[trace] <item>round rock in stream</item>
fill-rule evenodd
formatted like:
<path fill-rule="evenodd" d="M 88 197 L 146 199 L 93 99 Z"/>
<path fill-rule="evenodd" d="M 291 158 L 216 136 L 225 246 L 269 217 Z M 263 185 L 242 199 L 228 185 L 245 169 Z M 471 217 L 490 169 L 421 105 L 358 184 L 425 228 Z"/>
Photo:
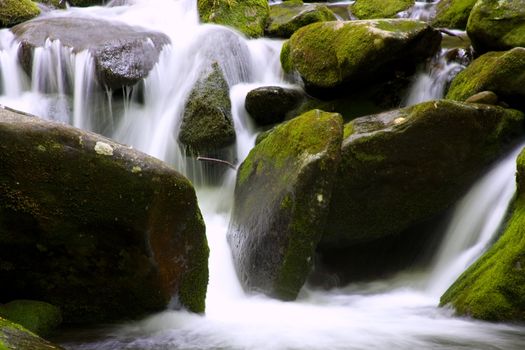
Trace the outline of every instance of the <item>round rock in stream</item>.
<path fill-rule="evenodd" d="M 101 136 L 62 124 L 47 121 L 0 108 L 0 286 L 0 303 L 15 299 L 30 299 L 46 301 L 61 308 L 66 323 L 80 323 L 101 322 L 138 316 L 163 309 L 175 298 L 181 306 L 196 312 L 203 312 L 208 278 L 208 249 L 203 221 L 198 207 L 194 189 L 188 179 L 161 161 Z"/>
<path fill-rule="evenodd" d="M 94 59 L 97 75 L 100 83 L 113 89 L 130 86 L 145 78 L 158 60 L 160 52 L 163 46 L 170 43 L 169 38 L 164 34 L 122 24 L 91 18 L 57 17 L 37 19 L 20 24 L 11 29 L 17 40 L 21 42 L 19 57 L 22 65 L 27 72 L 31 73 L 34 49 L 46 46 L 46 40 L 59 40 L 62 46 L 71 48 L 75 54 L 87 49 Z"/>

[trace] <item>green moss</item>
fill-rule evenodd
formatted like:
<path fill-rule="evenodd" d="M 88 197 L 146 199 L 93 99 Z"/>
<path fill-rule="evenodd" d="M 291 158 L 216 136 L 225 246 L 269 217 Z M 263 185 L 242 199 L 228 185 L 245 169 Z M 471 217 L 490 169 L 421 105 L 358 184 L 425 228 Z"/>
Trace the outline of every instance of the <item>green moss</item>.
<path fill-rule="evenodd" d="M 0 306 L 0 315 L 12 321 L 24 326 L 27 329 L 41 336 L 46 336 L 50 334 L 59 326 L 62 321 L 61 311 L 56 307 L 50 304 L 38 301 L 24 300 L 16 300 Z"/>
<path fill-rule="evenodd" d="M 523 151 L 518 158 L 518 197 L 514 204 L 514 211 L 504 232 L 495 244 L 479 259 L 463 273 L 445 293 L 441 298 L 440 306 L 451 304 L 459 314 L 490 321 L 525 321 L 525 196 L 523 187 L 525 170 L 525 155 Z"/>
<path fill-rule="evenodd" d="M 3 0 L 0 9 L 0 23 L 1 27 L 10 27 L 25 21 L 32 19 L 40 14 L 40 10 L 37 5 L 33 1 L 29 0 Z"/>
<path fill-rule="evenodd" d="M 270 15 L 266 31 L 268 35 L 286 38 L 290 37 L 296 30 L 306 25 L 313 23 L 325 21 L 333 21 L 337 19 L 331 10 L 326 5 L 312 4 L 305 5 L 302 3 L 286 2 L 281 4 L 277 4 L 270 7 Z"/>
<path fill-rule="evenodd" d="M 477 0 L 441 0 L 436 7 L 436 15 L 432 23 L 436 27 L 460 29 L 465 30 L 470 13 Z"/>
<path fill-rule="evenodd" d="M 498 96 L 504 100 L 508 97 L 510 102 L 515 99 L 522 100 L 525 96 L 525 74 L 522 73 L 525 69 L 525 48 L 516 48 L 506 52 L 490 52 L 479 57 L 455 77 L 446 96 L 447 99 L 462 101 L 479 92 L 488 90 L 495 92 Z"/>
<path fill-rule="evenodd" d="M 198 9 L 201 21 L 205 23 L 214 23 L 229 26 L 235 28 L 250 37 L 259 37 L 264 34 L 264 30 L 269 14 L 269 6 L 267 0 L 198 0 Z"/>
<path fill-rule="evenodd" d="M 351 21 L 345 22 L 337 21 L 314 23 L 301 28 L 294 33 L 287 44 L 283 48 L 281 55 L 281 63 L 286 71 L 290 71 L 292 66 L 307 83 L 317 87 L 326 88 L 331 88 L 353 79 L 372 78 L 380 72 L 384 65 L 396 60 L 403 60 L 407 63 L 432 54 L 440 41 L 441 36 L 426 24 L 422 22 L 403 19 L 387 20 Z"/>
<path fill-rule="evenodd" d="M 62 348 L 46 341 L 20 325 L 0 317 L 0 349 L 3 350 L 23 350 L 27 349 L 36 350 L 63 350 Z"/>
<path fill-rule="evenodd" d="M 360 19 L 367 19 L 390 18 L 395 17 L 396 14 L 400 12 L 408 9 L 415 4 L 415 0 L 392 0 L 388 1 L 380 0 L 357 0 L 355 3 L 349 6 L 350 9 L 355 16 Z"/>

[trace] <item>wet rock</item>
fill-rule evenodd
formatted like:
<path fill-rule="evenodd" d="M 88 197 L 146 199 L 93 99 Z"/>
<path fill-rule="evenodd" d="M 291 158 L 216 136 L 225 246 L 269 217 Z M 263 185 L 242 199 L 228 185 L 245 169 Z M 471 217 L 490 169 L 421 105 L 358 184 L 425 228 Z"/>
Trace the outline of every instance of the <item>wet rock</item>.
<path fill-rule="evenodd" d="M 296 70 L 308 86 L 316 88 L 330 88 L 339 87 L 344 84 L 353 85 L 355 89 L 360 88 L 376 80 L 387 80 L 390 74 L 399 69 L 413 68 L 416 63 L 432 55 L 437 49 L 441 40 L 441 35 L 425 23 L 406 19 L 390 19 L 392 20 L 342 21 L 315 23 L 302 28 L 295 32 L 290 39 L 283 46 L 281 53 L 281 62 L 285 71 L 290 72 Z"/>
<path fill-rule="evenodd" d="M 233 213 L 228 234 L 228 238 L 238 276 L 245 289 L 263 293 L 284 300 L 291 300 L 295 299 L 312 266 L 315 249 L 321 236 L 321 229 L 324 225 L 336 168 L 339 161 L 342 132 L 342 118 L 336 114 L 313 110 L 278 126 L 256 145 L 239 168 L 236 185 Z"/>
<path fill-rule="evenodd" d="M 169 38 L 164 34 L 93 18 L 54 17 L 38 19 L 23 23 L 11 29 L 15 36 L 21 43 L 19 54 L 22 65 L 27 72 L 31 72 L 33 52 L 35 48 L 44 46 L 47 39 L 52 40 L 59 40 L 63 46 L 70 47 L 77 53 L 87 49 L 93 57 L 95 64 L 99 82 L 113 89 L 118 89 L 124 86 L 131 86 L 145 78 L 158 60 L 160 51 L 164 45 L 169 44 Z"/>
<path fill-rule="evenodd" d="M 191 183 L 176 171 L 158 160 L 98 135 L 65 125 L 2 109 L 0 113 L 0 286 L 0 303 L 15 299 L 29 299 L 46 301 L 61 308 L 66 323 L 101 322 L 138 316 L 161 309 L 174 301 L 191 311 L 203 312 L 208 273 L 207 263 L 208 251 L 203 222 Z"/>
<path fill-rule="evenodd" d="M 36 350 L 62 350 L 64 349 L 41 338 L 19 325 L 10 321 L 0 317 L 0 349 L 4 349 L 9 350 L 13 349 Z"/>
<path fill-rule="evenodd" d="M 525 321 L 525 239 L 525 192 L 525 154 L 523 150 L 517 161 L 517 185 L 518 189 L 511 216 L 503 233 L 496 243 L 460 276 L 441 298 L 440 306 L 452 305 L 458 314 L 490 321 L 506 322 L 515 321 L 521 322 Z"/>
<path fill-rule="evenodd" d="M 483 91 L 493 91 L 500 99 L 515 108 L 525 111 L 525 75 L 522 73 L 525 69 L 525 48 L 517 48 L 504 52 L 490 52 L 483 55 L 476 59 L 465 69 L 456 76 L 452 82 L 448 92 L 445 98 L 459 101 L 463 101 L 473 95 Z"/>
<path fill-rule="evenodd" d="M 337 19 L 333 12 L 325 5 L 317 4 L 305 4 L 301 1 L 293 1 L 291 2 L 284 2 L 280 4 L 276 4 L 270 7 L 270 14 L 266 31 L 267 35 L 277 37 L 288 38 L 298 29 L 306 25 L 313 23 L 325 21 L 333 21 Z"/>
<path fill-rule="evenodd" d="M 356 0 L 349 8 L 353 15 L 360 19 L 369 19 L 392 18 L 398 13 L 406 10 L 415 5 L 415 0 L 393 0 L 389 1 L 377 0 Z"/>
<path fill-rule="evenodd" d="M 209 69 L 204 71 L 192 90 L 186 103 L 184 114 L 178 138 L 180 143 L 186 147 L 188 153 L 197 156 L 212 156 L 229 161 L 234 161 L 234 159 L 226 159 L 221 156 L 221 150 L 225 149 L 235 144 L 236 136 L 231 113 L 231 103 L 229 95 L 229 87 L 219 66 L 215 63 Z"/>
<path fill-rule="evenodd" d="M 342 248 L 397 234 L 417 223 L 430 218 L 452 205 L 488 164 L 501 154 L 507 142 L 522 134 L 524 116 L 521 112 L 487 105 L 461 103 L 444 100 L 426 102 L 411 107 L 356 119 L 345 126 L 341 163 L 336 178 L 325 232 L 321 243 L 326 247 Z"/>
<path fill-rule="evenodd" d="M 263 36 L 265 27 L 269 14 L 268 0 L 198 0 L 197 3 L 199 14 L 201 21 L 205 23 L 214 23 L 232 27 L 250 37 L 258 37 Z"/>
<path fill-rule="evenodd" d="M 477 0 L 440 0 L 436 7 L 436 14 L 432 22 L 433 27 L 439 27 L 464 30 L 466 28 L 469 15 Z"/>
<path fill-rule="evenodd" d="M 478 53 L 507 50 L 517 47 L 525 47 L 525 0 L 501 0 L 497 1 L 489 0 L 478 0 L 471 12 L 467 26 L 467 33 L 471 40 L 474 48 Z"/>
<path fill-rule="evenodd" d="M 106 0 L 67 0 L 71 6 L 84 7 L 99 5 L 102 5 L 110 1 Z"/>
<path fill-rule="evenodd" d="M 291 89 L 275 86 L 267 86 L 252 90 L 247 94 L 245 102 L 245 108 L 258 125 L 264 126 L 278 123 L 283 121 L 288 113 L 292 111 L 301 101 L 304 98 L 302 93 L 295 89 Z"/>
<path fill-rule="evenodd" d="M 465 102 L 470 103 L 478 103 L 492 105 L 496 105 L 498 102 L 498 97 L 494 92 L 490 91 L 483 91 L 475 94 L 466 99 Z"/>
<path fill-rule="evenodd" d="M 3 28 L 7 27 L 11 27 L 15 25 L 29 20 L 36 17 L 40 14 L 40 10 L 36 4 L 36 3 L 30 0 L 3 0 L 0 6 L 0 27 Z"/>
<path fill-rule="evenodd" d="M 53 331 L 55 331 L 62 322 L 62 317 L 60 309 L 55 306 L 45 302 L 30 300 L 14 300 L 0 306 L 0 316 L 19 324 L 37 335 L 44 337 L 51 335 Z"/>

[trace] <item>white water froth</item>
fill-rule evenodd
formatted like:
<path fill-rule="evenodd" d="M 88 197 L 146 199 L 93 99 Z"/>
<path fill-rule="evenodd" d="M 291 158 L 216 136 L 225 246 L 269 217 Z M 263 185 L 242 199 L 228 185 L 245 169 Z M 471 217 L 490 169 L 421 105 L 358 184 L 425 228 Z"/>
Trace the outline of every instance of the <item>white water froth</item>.
<path fill-rule="evenodd" d="M 171 349 L 466 349 L 521 349 L 525 343 L 522 327 L 492 324 L 452 317 L 451 310 L 437 308 L 438 298 L 421 287 L 427 276 L 411 275 L 329 291 L 315 291 L 304 288 L 297 302 L 284 302 L 244 293 L 237 279 L 226 240 L 226 235 L 232 202 L 235 172 L 229 169 L 220 188 L 197 188 L 199 203 L 205 218 L 210 249 L 210 280 L 208 289 L 206 315 L 196 315 L 181 311 L 166 311 L 141 321 L 100 330 L 87 336 L 63 341 L 67 349 Z M 256 131 L 244 108 L 244 99 L 249 90 L 262 85 L 284 85 L 278 57 L 282 42 L 265 39 L 248 40 L 232 30 L 212 25 L 199 25 L 195 0 L 132 0 L 129 6 L 99 7 L 52 12 L 50 16 L 90 16 L 137 25 L 167 33 L 173 42 L 162 51 L 159 61 L 143 84 L 143 101 L 139 101 L 136 89 L 126 89 L 122 100 L 116 101 L 110 92 L 95 92 L 90 58 L 86 52 L 69 57 L 57 43 L 49 43 L 49 50 L 55 50 L 54 57 L 65 55 L 63 62 L 72 73 L 57 80 L 52 89 L 31 86 L 16 62 L 16 47 L 6 30 L 0 34 L 3 89 L 0 102 L 50 119 L 64 121 L 100 132 L 173 164 L 179 170 L 185 173 L 187 164 L 177 142 L 177 135 L 186 99 L 199 75 L 211 62 L 217 62 L 224 72 L 229 83 L 233 117 L 237 133 L 237 150 L 239 161 L 245 158 L 254 142 Z M 53 82 L 53 77 L 44 78 L 46 84 Z M 9 86 L 4 81 L 17 83 Z M 33 84 L 41 80 L 33 78 Z M 103 120 L 95 119 L 102 114 Z"/>

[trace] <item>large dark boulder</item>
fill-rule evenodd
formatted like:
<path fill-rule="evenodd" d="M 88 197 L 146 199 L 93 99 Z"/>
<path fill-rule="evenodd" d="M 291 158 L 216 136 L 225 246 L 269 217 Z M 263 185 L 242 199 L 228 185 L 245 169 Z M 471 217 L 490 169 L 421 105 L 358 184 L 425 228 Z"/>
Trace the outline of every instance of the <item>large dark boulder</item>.
<path fill-rule="evenodd" d="M 36 4 L 36 3 L 30 0 L 3 0 L 0 6 L 0 28 L 10 27 L 28 20 L 32 19 L 40 14 L 40 10 Z"/>
<path fill-rule="evenodd" d="M 485 167 L 501 153 L 506 143 L 522 133 L 524 116 L 521 112 L 488 105 L 459 103 L 445 100 L 427 102 L 411 107 L 356 119 L 345 126 L 345 137 L 342 148 L 342 157 L 335 183 L 326 228 L 321 242 L 326 248 L 334 247 L 338 249 L 395 235 L 417 223 L 430 218 L 453 204 Z"/>
<path fill-rule="evenodd" d="M 502 235 L 494 245 L 463 273 L 443 295 L 440 302 L 441 306 L 450 304 L 454 307 L 458 314 L 484 320 L 504 322 L 515 321 L 521 322 L 525 321 L 525 220 L 525 152 L 522 151 L 517 161 L 517 181 L 518 189 L 511 216 Z"/>
<path fill-rule="evenodd" d="M 433 55 L 439 46 L 441 39 L 440 33 L 423 22 L 404 19 L 385 20 L 341 21 L 314 23 L 297 30 L 283 46 L 281 53 L 281 62 L 285 71 L 290 72 L 296 70 L 308 86 L 319 88 L 332 88 L 340 86 L 345 83 L 357 89 L 375 80 L 387 80 L 388 74 L 407 67 L 413 68 L 415 64 Z"/>
<path fill-rule="evenodd" d="M 0 349 L 5 350 L 62 350 L 64 349 L 39 337 L 26 329 L 20 325 L 0 317 Z"/>
<path fill-rule="evenodd" d="M 467 25 L 467 33 L 471 40 L 474 48 L 477 52 L 498 51 L 511 49 L 515 47 L 525 47 L 525 0 L 478 0 L 472 10 Z"/>
<path fill-rule="evenodd" d="M 203 312 L 208 276 L 208 250 L 204 226 L 192 185 L 186 178 L 159 160 L 95 134 L 64 125 L 2 109 L 0 113 L 0 286 L 0 303 L 16 299 L 30 299 L 46 301 L 61 308 L 65 322 L 76 323 L 99 322 L 137 316 L 166 307 L 170 301 L 177 300 L 180 305 L 192 311 Z"/>
<path fill-rule="evenodd" d="M 110 1 L 108 0 L 67 0 L 70 4 L 72 6 L 85 7 L 97 5 L 102 5 Z"/>
<path fill-rule="evenodd" d="M 525 48 L 516 48 L 509 51 L 503 52 L 490 52 L 483 55 L 476 59 L 465 69 L 458 74 L 452 82 L 448 92 L 445 98 L 460 101 L 464 101 L 473 95 L 486 90 L 493 91 L 502 100 L 508 104 L 518 109 L 525 111 L 525 69 Z"/>
<path fill-rule="evenodd" d="M 287 114 L 293 110 L 303 100 L 304 96 L 299 90 L 274 86 L 265 86 L 249 91 L 245 100 L 245 107 L 251 117 L 255 120 L 257 124 L 262 126 L 274 124 L 281 122 L 285 119 Z"/>
<path fill-rule="evenodd" d="M 103 85 L 113 89 L 118 89 L 124 86 L 132 86 L 147 76 L 157 61 L 162 47 L 170 42 L 166 35 L 119 23 L 115 23 L 99 19 L 74 17 L 55 17 L 38 19 L 26 22 L 16 26 L 11 29 L 17 40 L 21 42 L 19 55 L 22 65 L 27 72 L 31 71 L 34 48 L 45 46 L 46 40 L 59 40 L 63 46 L 71 47 L 75 53 L 85 50 L 89 51 L 93 57 L 99 82 Z"/>
<path fill-rule="evenodd" d="M 298 29 L 306 25 L 313 23 L 325 21 L 333 21 L 337 19 L 333 12 L 325 5 L 319 4 L 305 4 L 301 1 L 294 1 L 292 2 L 284 2 L 280 4 L 275 4 L 270 7 L 270 14 L 266 28 L 267 35 L 277 37 L 288 38 Z"/>
<path fill-rule="evenodd" d="M 336 168 L 340 158 L 340 148 L 342 137 L 342 118 L 337 114 L 313 110 L 278 126 L 256 145 L 239 168 L 234 197 L 234 207 L 228 235 L 229 242 L 238 276 L 245 289 L 262 293 L 284 300 L 291 300 L 295 299 L 311 268 L 316 247 L 321 235 L 330 201 L 331 191 Z"/>
<path fill-rule="evenodd" d="M 269 6 L 267 0 L 198 0 L 197 3 L 199 14 L 201 21 L 205 23 L 214 23 L 233 27 L 249 37 L 258 37 L 263 36 L 265 27 L 269 14 Z"/>

